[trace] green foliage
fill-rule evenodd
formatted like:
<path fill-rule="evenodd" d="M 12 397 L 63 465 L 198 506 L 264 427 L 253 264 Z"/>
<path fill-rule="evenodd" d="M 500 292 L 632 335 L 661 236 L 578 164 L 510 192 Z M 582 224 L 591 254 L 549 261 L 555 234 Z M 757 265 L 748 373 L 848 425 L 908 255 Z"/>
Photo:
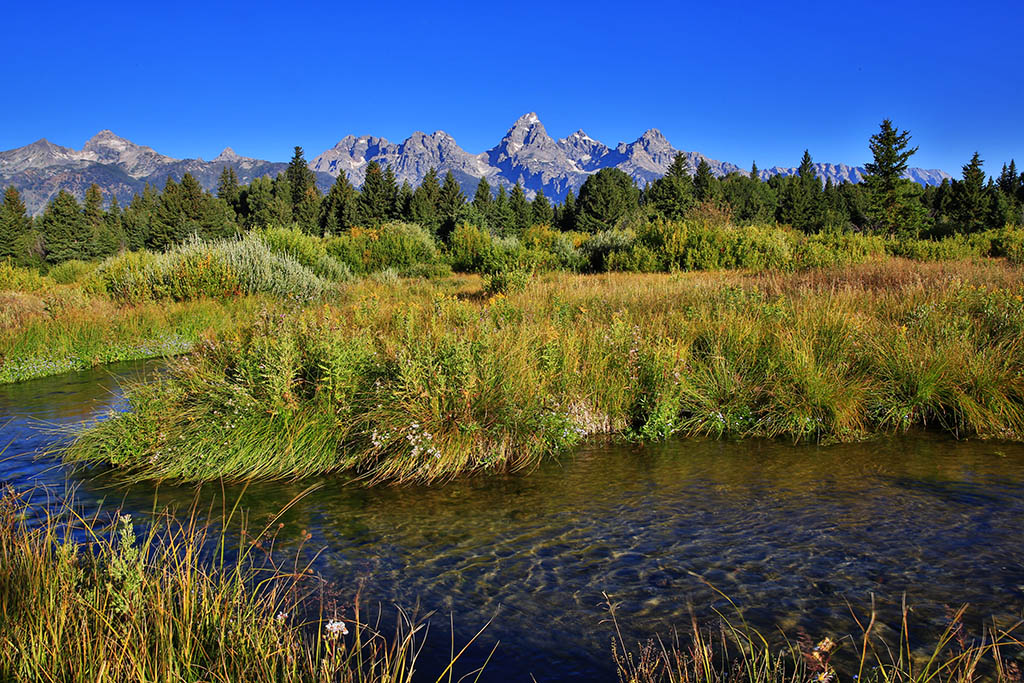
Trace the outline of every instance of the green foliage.
<path fill-rule="evenodd" d="M 683 219 L 694 203 L 694 193 L 693 180 L 690 175 L 688 162 L 684 153 L 677 153 L 665 175 L 649 185 L 644 196 L 645 204 L 650 206 L 663 217 L 670 220 Z"/>
<path fill-rule="evenodd" d="M 350 266 L 334 258 L 329 254 L 322 241 L 296 229 L 278 228 L 266 228 L 258 232 L 259 237 L 274 253 L 286 255 L 325 280 L 336 282 L 348 281 L 352 275 Z"/>
<path fill-rule="evenodd" d="M 327 195 L 320 204 L 318 222 L 320 235 L 337 235 L 348 229 L 354 224 L 358 197 L 358 192 L 349 181 L 346 173 L 342 171 L 339 174 Z"/>
<path fill-rule="evenodd" d="M 224 297 L 245 294 L 264 293 L 307 300 L 320 296 L 328 289 L 328 283 L 290 256 L 276 252 L 255 233 L 238 238 L 211 242 L 195 239 L 174 247 L 163 253 L 129 252 L 108 260 L 97 270 L 109 295 L 117 301 L 131 303 L 154 299 L 189 300 L 204 297 Z"/>
<path fill-rule="evenodd" d="M 55 266 L 48 271 L 47 275 L 55 282 L 59 284 L 70 284 L 83 282 L 97 270 L 99 263 L 95 262 L 88 262 L 77 260 L 69 260 Z"/>
<path fill-rule="evenodd" d="M 505 270 L 500 270 L 492 273 L 484 278 L 484 292 L 492 296 L 498 294 L 513 294 L 525 290 L 533 276 L 531 271 L 520 268 L 512 268 Z"/>
<path fill-rule="evenodd" d="M 919 185 L 902 177 L 908 166 L 908 161 L 917 151 L 917 147 L 908 149 L 910 135 L 908 131 L 897 132 L 889 119 L 883 119 L 878 133 L 870 137 L 870 145 L 874 160 L 865 166 L 867 173 L 864 181 L 869 200 L 868 215 L 870 228 L 876 232 L 903 238 L 915 238 L 921 233 L 925 219 L 925 210 L 920 201 L 921 189 Z"/>
<path fill-rule="evenodd" d="M 363 185 L 356 204 L 355 221 L 359 226 L 374 227 L 392 219 L 396 218 L 396 206 L 398 189 L 394 175 L 389 166 L 386 170 L 381 168 L 380 164 L 375 161 L 370 161 L 367 167 Z"/>
<path fill-rule="evenodd" d="M 639 191 L 629 176 L 619 169 L 605 168 L 588 177 L 581 189 L 576 205 L 576 229 L 586 232 L 594 233 L 612 229 L 637 209 L 639 200 Z"/>
<path fill-rule="evenodd" d="M 73 259 L 85 259 L 89 257 L 91 233 L 76 199 L 68 192 L 60 190 L 57 196 L 47 206 L 40 220 L 40 229 L 43 235 L 46 253 L 46 260 L 50 265 Z"/>
<path fill-rule="evenodd" d="M 390 268 L 400 271 L 422 264 L 434 264 L 439 258 L 437 247 L 433 239 L 423 228 L 411 223 L 390 222 L 373 229 L 353 228 L 349 234 L 327 240 L 325 248 L 332 257 L 347 265 L 356 274 L 367 274 Z"/>
<path fill-rule="evenodd" d="M 25 205 L 16 187 L 10 186 L 4 192 L 3 202 L 0 206 L 0 260 L 5 258 L 20 259 L 24 257 L 19 248 L 19 243 L 28 233 L 31 228 L 31 220 L 27 214 Z"/>
<path fill-rule="evenodd" d="M 235 234 L 238 230 L 232 213 L 226 202 L 204 191 L 191 173 L 185 173 L 180 184 L 169 178 L 151 217 L 152 222 L 146 238 L 146 247 L 162 251 L 193 236 L 201 239 L 217 239 Z"/>

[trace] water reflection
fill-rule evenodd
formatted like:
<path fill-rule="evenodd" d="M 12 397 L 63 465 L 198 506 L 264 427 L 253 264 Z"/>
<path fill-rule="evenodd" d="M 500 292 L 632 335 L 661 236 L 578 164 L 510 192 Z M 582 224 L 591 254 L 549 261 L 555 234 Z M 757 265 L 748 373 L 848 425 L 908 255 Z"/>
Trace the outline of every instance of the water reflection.
<path fill-rule="evenodd" d="M 540 680 L 589 679 L 611 675 L 604 592 L 619 604 L 618 612 L 628 638 L 646 638 L 689 622 L 689 605 L 703 618 L 713 617 L 711 606 L 729 607 L 705 582 L 709 582 L 747 609 L 747 618 L 760 627 L 804 628 L 814 636 L 850 630 L 846 601 L 865 607 L 875 593 L 891 620 L 903 592 L 916 608 L 915 621 L 941 630 L 946 606 L 970 601 L 975 617 L 1020 615 L 1024 600 L 1024 566 L 1020 553 L 1024 507 L 1024 446 L 917 435 L 830 447 L 795 446 L 774 442 L 672 442 L 647 448 L 597 443 L 527 475 L 469 479 L 438 487 L 360 487 L 329 478 L 285 514 L 279 544 L 297 546 L 302 529 L 314 533 L 310 550 L 324 548 L 316 566 L 350 594 L 360 585 L 365 599 L 455 613 L 456 641 L 466 641 L 487 620 L 498 615 L 473 655 L 482 658 L 497 639 L 502 643 L 488 680 Z M 29 418 L 74 422 L 117 403 L 116 376 L 88 373 L 0 388 L 0 409 L 13 415 L 0 434 L 3 443 L 14 440 L 0 477 L 21 486 L 34 482 L 60 486 L 70 476 L 52 462 L 32 462 L 30 453 L 51 438 L 33 430 Z M 113 496 L 131 510 L 191 501 L 195 494 L 205 506 L 220 500 L 220 486 L 116 489 L 108 478 L 70 477 L 89 500 Z M 270 518 L 311 482 L 235 486 L 225 491 L 229 502 L 240 496 L 254 521 Z M 449 636 L 438 622 L 424 662 L 428 667 L 446 654 Z M 150 371 L 136 366 L 126 374 Z"/>

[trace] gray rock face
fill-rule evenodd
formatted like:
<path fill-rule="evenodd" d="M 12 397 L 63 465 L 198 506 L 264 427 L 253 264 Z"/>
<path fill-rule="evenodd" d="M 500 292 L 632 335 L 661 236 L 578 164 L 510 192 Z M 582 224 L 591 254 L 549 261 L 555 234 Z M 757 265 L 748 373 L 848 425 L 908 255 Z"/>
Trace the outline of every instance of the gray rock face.
<path fill-rule="evenodd" d="M 177 159 L 160 154 L 151 148 L 133 143 L 105 129 L 87 141 L 80 151 L 56 145 L 43 139 L 29 145 L 0 153 L 0 187 L 13 185 L 20 191 L 30 213 L 40 214 L 50 199 L 63 189 L 82 199 L 88 186 L 96 182 L 107 201 L 114 197 L 124 206 L 148 183 L 162 188 L 170 176 L 179 181 L 185 173 L 192 173 L 204 188 L 215 191 L 221 171 L 227 166 L 234 167 L 242 184 L 264 175 L 275 176 L 288 165 L 239 156 L 229 147 L 210 163 L 201 159 Z M 326 189 L 334 181 L 330 176 L 320 175 L 317 182 Z"/>
<path fill-rule="evenodd" d="M 570 189 L 576 193 L 589 176 L 603 168 L 620 168 L 642 186 L 664 175 L 676 154 L 683 150 L 692 174 L 701 160 L 707 161 L 716 176 L 747 171 L 734 164 L 708 158 L 699 152 L 676 149 L 658 129 L 650 129 L 634 142 L 619 142 L 613 149 L 580 130 L 557 141 L 550 136 L 536 114 L 531 112 L 519 118 L 495 147 L 476 155 L 463 150 L 451 136 L 441 130 L 430 134 L 416 132 L 400 144 L 372 136 L 347 136 L 311 160 L 308 166 L 317 173 L 318 186 L 325 191 L 342 172 L 357 186 L 362 186 L 369 161 L 391 166 L 399 183 L 419 184 L 431 166 L 442 176 L 450 170 L 467 195 L 472 197 L 480 178 L 486 178 L 492 186 L 522 184 L 529 198 L 541 189 L 551 199 L 562 200 Z M 96 181 L 107 197 L 116 196 L 123 205 L 148 182 L 162 188 L 169 176 L 179 180 L 186 172 L 192 173 L 204 188 L 214 190 L 223 167 L 234 167 L 242 184 L 264 175 L 274 176 L 286 168 L 286 164 L 239 156 L 229 146 L 212 161 L 170 158 L 104 130 L 86 142 L 81 151 L 59 146 L 42 139 L 27 146 L 0 153 L 0 186 L 14 185 L 20 190 L 30 211 L 37 214 L 62 187 L 81 198 L 89 184 Z M 819 163 L 814 166 L 821 181 L 861 182 L 866 169 L 842 164 Z M 951 177 L 942 170 L 909 169 L 905 176 L 923 185 L 935 185 Z M 759 171 L 760 178 L 796 173 L 796 168 L 775 167 Z"/>
<path fill-rule="evenodd" d="M 845 164 L 815 163 L 813 167 L 818 178 L 824 183 L 830 178 L 835 185 L 844 182 L 857 183 L 862 182 L 867 172 L 865 168 L 861 166 L 854 167 Z M 952 176 L 945 172 L 937 169 L 908 168 L 902 176 L 924 186 L 941 184 L 943 180 L 951 180 Z M 775 167 L 759 170 L 758 176 L 764 180 L 776 175 L 787 176 L 796 175 L 797 167 Z"/>

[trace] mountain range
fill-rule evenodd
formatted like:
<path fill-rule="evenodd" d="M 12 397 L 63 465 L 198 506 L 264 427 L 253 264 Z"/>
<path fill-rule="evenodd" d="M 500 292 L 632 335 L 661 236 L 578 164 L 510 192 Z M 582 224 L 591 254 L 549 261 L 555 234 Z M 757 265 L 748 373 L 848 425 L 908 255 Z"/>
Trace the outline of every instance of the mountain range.
<path fill-rule="evenodd" d="M 398 180 L 416 186 L 432 166 L 442 175 L 450 170 L 470 198 L 481 178 L 486 178 L 493 188 L 521 183 L 530 198 L 540 189 L 551 199 L 562 200 L 570 189 L 576 193 L 590 174 L 607 167 L 620 168 L 642 186 L 662 176 L 678 152 L 658 129 L 650 129 L 633 142 L 608 146 L 579 130 L 564 138 L 552 139 L 535 113 L 529 113 L 519 118 L 495 147 L 475 155 L 462 149 L 453 137 L 441 130 L 428 135 L 418 131 L 399 144 L 375 136 L 345 136 L 333 147 L 315 156 L 309 163 L 321 190 L 326 191 L 340 173 L 346 173 L 356 187 L 362 184 L 369 161 L 392 166 Z M 116 196 L 123 206 L 148 182 L 162 188 L 169 176 L 179 179 L 186 173 L 192 173 L 204 188 L 214 190 L 225 165 L 234 168 L 242 184 L 264 175 L 274 176 L 286 168 L 287 164 L 238 156 L 229 146 L 213 160 L 172 158 L 103 130 L 87 141 L 80 151 L 60 146 L 43 139 L 23 147 L 0 152 L 0 187 L 17 187 L 30 211 L 36 215 L 61 188 L 81 198 L 89 185 L 96 182 L 107 197 Z M 819 177 L 837 182 L 860 182 L 866 169 L 845 164 L 817 163 L 814 167 Z M 710 159 L 697 151 L 684 151 L 692 171 L 703 158 L 717 176 L 747 171 L 732 163 Z M 934 185 L 951 176 L 942 171 L 911 168 L 905 176 L 923 185 Z M 758 171 L 761 178 L 796 173 L 796 168 L 774 167 Z"/>

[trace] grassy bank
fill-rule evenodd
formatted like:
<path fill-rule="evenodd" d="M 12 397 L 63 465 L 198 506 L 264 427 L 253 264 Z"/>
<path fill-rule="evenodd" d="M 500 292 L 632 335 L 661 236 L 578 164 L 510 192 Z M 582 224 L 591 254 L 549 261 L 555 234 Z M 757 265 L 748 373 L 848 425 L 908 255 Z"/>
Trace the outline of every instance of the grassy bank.
<path fill-rule="evenodd" d="M 589 435 L 613 433 L 644 441 L 677 435 L 738 438 L 757 436 L 836 442 L 920 427 L 963 435 L 1019 439 L 1024 432 L 1024 282 L 1020 270 L 997 260 L 924 264 L 890 258 L 850 267 L 785 274 L 732 272 L 585 276 L 554 274 L 526 281 L 521 292 L 486 294 L 481 280 L 362 282 L 333 302 L 292 313 L 266 313 L 254 322 L 201 345 L 163 380 L 129 391 L 132 411 L 99 423 L 81 434 L 64 456 L 71 462 L 110 463 L 134 477 L 183 480 L 271 478 L 349 471 L 377 481 L 438 480 L 466 472 L 509 471 L 527 467 Z"/>
<path fill-rule="evenodd" d="M 197 522 L 195 514 L 178 520 L 169 512 L 145 521 L 141 538 L 131 518 L 114 516 L 108 523 L 98 516 L 85 519 L 68 504 L 36 523 L 29 523 L 31 506 L 10 490 L 0 500 L 0 676 L 3 681 L 367 681 L 411 681 L 423 627 L 402 617 L 396 632 L 386 638 L 362 620 L 358 605 L 341 610 L 333 607 L 323 583 L 304 565 L 272 557 L 271 523 L 262 528 L 235 523 L 227 535 Z"/>
<path fill-rule="evenodd" d="M 189 350 L 204 334 L 221 332 L 253 318 L 258 311 L 277 305 L 274 301 L 261 297 L 243 297 L 228 299 L 204 299 L 181 302 L 148 302 L 127 306 L 120 305 L 105 297 L 92 295 L 72 286 L 59 286 L 45 291 L 29 292 L 0 292 L 0 383 L 15 382 L 122 361 L 174 356 Z"/>

